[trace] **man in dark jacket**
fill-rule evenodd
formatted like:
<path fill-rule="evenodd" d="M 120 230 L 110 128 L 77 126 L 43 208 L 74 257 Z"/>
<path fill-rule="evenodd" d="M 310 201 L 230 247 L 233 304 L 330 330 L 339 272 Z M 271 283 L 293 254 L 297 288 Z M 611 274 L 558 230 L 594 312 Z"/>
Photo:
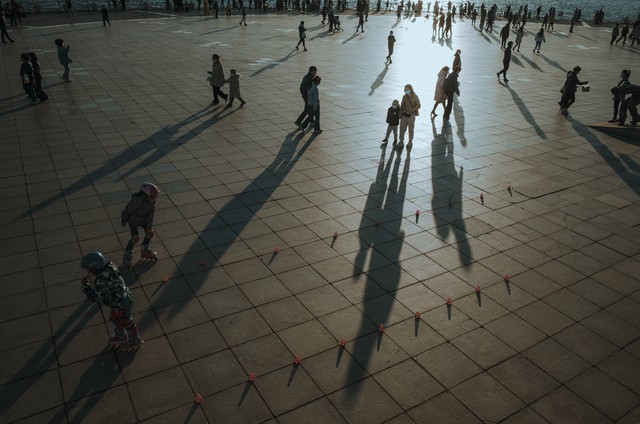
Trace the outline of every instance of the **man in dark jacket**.
<path fill-rule="evenodd" d="M 575 101 L 575 94 L 577 90 L 577 85 L 584 85 L 588 84 L 588 80 L 583 82 L 579 80 L 577 75 L 580 73 L 581 69 L 578 65 L 572 69 L 574 70 L 568 72 L 562 91 L 562 96 L 559 104 L 563 115 L 568 115 L 568 109 Z"/>
<path fill-rule="evenodd" d="M 314 78 L 317 72 L 317 68 L 314 66 L 310 66 L 308 73 L 304 77 L 300 85 L 300 93 L 304 101 L 304 108 L 302 112 L 296 120 L 295 123 L 301 130 L 301 124 L 303 120 L 307 115 L 307 108 L 308 96 L 309 88 L 311 87 L 313 78 Z"/>
<path fill-rule="evenodd" d="M 447 77 L 444 83 L 444 90 L 447 97 L 447 104 L 443 118 L 448 121 L 449 119 L 453 105 L 453 98 L 454 94 L 460 95 L 458 76 L 461 69 L 460 67 L 455 67 L 451 73 Z"/>
<path fill-rule="evenodd" d="M 503 62 L 503 69 L 497 73 L 498 81 L 500 80 L 500 75 L 503 74 L 504 82 L 508 82 L 509 81 L 507 77 L 507 72 L 509 68 L 511 60 L 513 42 L 509 41 L 504 53 Z"/>
<path fill-rule="evenodd" d="M 631 113 L 631 121 L 629 125 L 636 126 L 640 119 L 637 108 L 640 103 L 640 86 L 632 84 L 627 84 L 616 88 L 617 88 L 619 97 L 622 101 L 618 121 L 619 125 L 625 125 L 627 110 Z M 630 96 L 625 99 L 628 94 Z"/>
<path fill-rule="evenodd" d="M 500 33 L 501 41 L 501 49 L 505 50 L 507 42 L 507 41 L 509 37 L 510 33 L 509 23 L 506 23 L 504 27 L 502 28 Z"/>

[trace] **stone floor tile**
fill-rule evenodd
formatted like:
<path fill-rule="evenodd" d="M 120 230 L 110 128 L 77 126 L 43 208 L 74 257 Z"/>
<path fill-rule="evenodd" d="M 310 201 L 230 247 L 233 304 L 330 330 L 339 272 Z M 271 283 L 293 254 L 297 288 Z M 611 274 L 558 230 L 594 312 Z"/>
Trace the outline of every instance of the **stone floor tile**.
<path fill-rule="evenodd" d="M 130 424 L 138 422 L 126 385 L 120 385 L 111 389 L 105 391 L 101 391 L 74 402 L 69 402 L 68 407 L 68 412 L 69 422 L 84 422 L 107 423 L 115 421 Z"/>
<path fill-rule="evenodd" d="M 625 298 L 612 305 L 608 306 L 605 310 L 609 312 L 628 323 L 636 326 L 636 327 L 640 326 L 640 323 L 637 322 L 637 317 L 640 316 L 640 303 L 637 302 L 628 298 Z"/>
<path fill-rule="evenodd" d="M 422 283 L 418 283 L 398 290 L 393 294 L 396 299 L 412 312 L 424 312 L 432 309 L 442 304 L 442 298 L 429 289 Z"/>
<path fill-rule="evenodd" d="M 334 423 L 338 424 L 346 422 L 328 400 L 326 396 L 289 412 L 278 417 L 278 422 L 284 424 L 295 424 L 303 422 L 310 424 L 317 424 Z"/>
<path fill-rule="evenodd" d="M 394 298 L 392 295 L 388 294 L 373 298 L 357 305 L 356 306 L 368 319 L 378 325 L 382 324 L 386 326 L 391 325 L 415 314 L 408 309 Z"/>
<path fill-rule="evenodd" d="M 640 361 L 636 358 L 624 351 L 619 351 L 597 364 L 597 368 L 615 379 L 629 389 L 640 395 L 640 381 L 639 377 Z"/>
<path fill-rule="evenodd" d="M 601 307 L 605 307 L 614 303 L 624 296 L 620 293 L 611 289 L 591 278 L 586 278 L 566 288 L 579 295 L 585 299 Z"/>
<path fill-rule="evenodd" d="M 178 365 L 177 360 L 166 337 L 162 336 L 155 338 L 145 340 L 144 344 L 136 351 L 132 352 L 117 352 L 118 361 L 126 381 L 129 382 L 140 378 Z"/>
<path fill-rule="evenodd" d="M 484 369 L 488 369 L 497 364 L 516 354 L 515 350 L 511 348 L 484 328 L 478 328 L 452 340 L 451 343 Z"/>
<path fill-rule="evenodd" d="M 56 350 L 56 355 L 60 364 L 65 365 L 84 359 L 90 358 L 110 350 L 108 343 L 109 333 L 103 324 L 88 327 L 79 331 L 65 334 L 55 338 Z"/>
<path fill-rule="evenodd" d="M 14 421 L 14 423 L 19 424 L 66 424 L 69 422 L 67 416 L 66 410 L 62 407 L 57 407 L 47 411 L 33 415 L 18 421 Z"/>
<path fill-rule="evenodd" d="M 274 276 L 270 276 L 265 278 L 256 280 L 239 286 L 242 291 L 249 300 L 254 306 L 257 306 L 290 296 L 291 294 L 287 288 Z"/>
<path fill-rule="evenodd" d="M 521 355 L 516 355 L 490 369 L 489 373 L 498 381 L 517 396 L 528 404 L 550 392 L 561 384 Z"/>
<path fill-rule="evenodd" d="M 453 273 L 448 272 L 428 279 L 422 283 L 429 289 L 434 292 L 446 301 L 447 298 L 456 299 L 466 295 L 470 292 L 474 290 L 474 286 L 472 286 L 466 281 L 458 277 Z"/>
<path fill-rule="evenodd" d="M 261 423 L 273 416 L 253 384 L 247 382 L 211 396 L 204 398 L 202 405 L 205 414 L 209 421 L 239 424 L 249 423 L 254 424 Z"/>
<path fill-rule="evenodd" d="M 170 305 L 183 300 L 193 299 L 194 294 L 190 287 L 183 278 L 175 278 L 170 280 L 171 283 L 154 285 L 148 285 L 143 287 L 145 294 L 153 307 L 158 307 L 166 305 Z"/>
<path fill-rule="evenodd" d="M 455 396 L 481 419 L 488 421 L 499 421 L 511 415 L 526 405 L 487 373 L 482 373 L 452 388 L 451 393 Z"/>
<path fill-rule="evenodd" d="M 274 331 L 278 331 L 307 321 L 314 317 L 295 296 L 291 296 L 284 299 L 278 300 L 256 308 L 263 318 Z"/>
<path fill-rule="evenodd" d="M 546 424 L 549 422 L 543 418 L 536 412 L 530 407 L 528 407 L 521 410 L 507 419 L 502 422 L 508 424 Z"/>
<path fill-rule="evenodd" d="M 614 353 L 619 349 L 616 345 L 597 335 L 580 324 L 576 324 L 565 329 L 554 336 L 554 339 L 573 352 L 589 362 L 594 364 Z"/>
<path fill-rule="evenodd" d="M 50 339 L 46 339 L 37 342 L 0 352 L 0 363 L 4 364 L 0 369 L 0 385 L 4 385 L 14 381 L 20 380 L 30 376 L 40 374 L 58 366 L 54 342 Z"/>
<path fill-rule="evenodd" d="M 368 370 L 371 374 L 392 366 L 406 359 L 408 356 L 392 339 L 385 337 L 384 333 L 375 332 L 347 342 L 346 348 L 354 359 L 364 368 Z"/>
<path fill-rule="evenodd" d="M 215 319 L 239 312 L 246 310 L 252 307 L 251 303 L 244 294 L 240 288 L 234 286 L 226 289 L 203 295 L 198 298 L 210 318 Z"/>
<path fill-rule="evenodd" d="M 563 289 L 551 294 L 542 299 L 544 302 L 553 307 L 574 320 L 579 321 L 600 310 L 600 307 L 588 301 L 569 290 Z"/>
<path fill-rule="evenodd" d="M 432 328 L 427 323 L 430 315 L 422 315 L 422 319 L 409 318 L 393 325 L 389 327 L 385 327 L 385 335 L 388 336 L 406 352 L 413 357 L 440 344 L 444 343 L 446 340 Z"/>
<path fill-rule="evenodd" d="M 505 282 L 503 281 L 487 287 L 485 286 L 480 286 L 481 288 L 482 294 L 486 294 L 489 298 L 497 303 L 504 308 L 510 311 L 514 311 L 534 302 L 536 298 L 513 281 Z M 477 303 L 477 296 L 476 298 L 476 305 Z"/>
<path fill-rule="evenodd" d="M 373 376 L 385 391 L 391 395 L 394 399 L 403 409 L 407 410 L 437 395 L 445 390 L 439 383 L 412 359 L 410 359 L 378 373 Z"/>
<path fill-rule="evenodd" d="M 415 408 L 411 409 L 408 413 L 415 422 L 421 424 L 425 424 L 435 422 L 446 424 L 474 424 L 482 422 L 457 399 L 450 392 L 446 392 L 423 403 Z"/>
<path fill-rule="evenodd" d="M 296 364 L 292 364 L 291 366 L 285 367 L 265 375 L 256 380 L 254 384 L 269 408 L 276 415 L 280 415 L 321 397 L 322 393 L 304 369 L 304 364 L 300 366 Z"/>
<path fill-rule="evenodd" d="M 200 302 L 196 302 L 188 300 L 163 307 L 155 308 L 156 315 L 166 333 L 170 333 L 208 321 L 210 319 Z"/>
<path fill-rule="evenodd" d="M 291 352 L 303 358 L 311 356 L 335 346 L 336 346 L 336 339 L 322 326 L 318 320 L 310 320 L 301 324 L 279 331 L 278 336 Z"/>
<path fill-rule="evenodd" d="M 240 344 L 257 338 L 272 333 L 272 330 L 255 309 L 251 309 L 246 311 L 226 316 L 222 318 L 215 320 L 215 324 L 229 346 L 235 346 Z"/>
<path fill-rule="evenodd" d="M 145 424 L 169 424 L 177 422 L 188 422 L 192 424 L 204 424 L 208 423 L 203 411 L 201 408 L 194 404 L 186 405 L 161 414 L 142 422 Z"/>
<path fill-rule="evenodd" d="M 205 397 L 237 385 L 247 380 L 247 374 L 233 354 L 230 348 L 216 353 L 193 361 L 183 365 L 182 368 L 186 376 L 194 391 Z"/>
<path fill-rule="evenodd" d="M 208 321 L 202 324 L 181 330 L 168 335 L 166 335 L 178 360 L 182 364 L 206 356 L 227 348 L 225 341 L 213 322 Z"/>
<path fill-rule="evenodd" d="M 552 339 L 548 338 L 525 351 L 521 354 L 561 383 L 565 382 L 579 374 L 589 367 L 588 363 Z"/>
<path fill-rule="evenodd" d="M 42 374 L 30 377 L 2 386 L 0 390 L 5 407 L 3 407 L 3 419 L 7 422 L 13 422 L 17 420 L 58 406 L 64 404 L 60 378 L 57 370 L 51 370 Z"/>
<path fill-rule="evenodd" d="M 266 265 L 265 266 L 259 258 L 253 258 L 227 265 L 224 268 L 225 270 L 237 284 L 241 284 L 267 277 L 271 275 L 271 273 Z"/>
<path fill-rule="evenodd" d="M 297 297 L 312 314 L 317 317 L 345 308 L 352 304 L 337 290 L 331 285 L 326 285 L 316 289 L 310 290 L 299 294 Z"/>
<path fill-rule="evenodd" d="M 484 325 L 502 316 L 503 316 L 510 312 L 505 308 L 493 300 L 491 297 L 484 294 L 481 288 L 481 292 L 474 291 L 461 298 L 456 300 L 456 308 L 458 308 L 477 323 Z"/>
<path fill-rule="evenodd" d="M 500 339 L 517 351 L 520 352 L 538 343 L 546 338 L 544 334 L 513 313 L 511 313 L 487 324 L 485 328 Z"/>
<path fill-rule="evenodd" d="M 635 394 L 596 368 L 592 367 L 573 379 L 567 382 L 566 386 L 580 397 L 594 406 L 612 420 L 616 421 L 620 418 L 625 415 L 640 402 L 640 398 Z"/>
<path fill-rule="evenodd" d="M 350 340 L 354 339 L 366 334 L 376 332 L 377 326 L 372 322 L 361 312 L 357 308 L 352 306 L 332 313 L 319 318 L 319 320 L 337 340 L 343 339 Z"/>
<path fill-rule="evenodd" d="M 123 384 L 124 380 L 120 367 L 113 352 L 109 352 L 100 355 L 62 367 L 59 369 L 64 397 L 67 402 L 80 399 L 86 396 L 95 394 Z"/>
<path fill-rule="evenodd" d="M 602 284 L 624 295 L 629 295 L 637 290 L 637 283 L 634 279 L 629 279 L 625 273 L 621 272 L 614 268 L 609 268 L 593 275 L 592 278 Z"/>
<path fill-rule="evenodd" d="M 257 376 L 270 372 L 293 362 L 294 356 L 286 347 L 274 333 L 266 336 L 252 340 L 238 346 L 232 347 L 232 350 L 237 359 L 245 370 L 252 372 Z"/>
<path fill-rule="evenodd" d="M 288 289 L 291 293 L 296 294 L 326 285 L 327 283 L 313 268 L 309 266 L 304 267 L 278 274 L 277 277 Z"/>
<path fill-rule="evenodd" d="M 439 381 L 445 388 L 450 388 L 481 372 L 483 370 L 466 356 L 451 343 L 446 343 L 438 346 L 417 356 L 416 360 L 422 367 Z"/>
<path fill-rule="evenodd" d="M 605 310 L 603 310 L 593 314 L 581 321 L 581 324 L 597 334 L 617 345 L 622 347 L 640 336 L 640 328 L 631 325 Z"/>
<path fill-rule="evenodd" d="M 334 406 L 349 423 L 365 423 L 370 424 L 377 423 L 381 423 L 403 411 L 384 390 L 371 378 L 366 378 L 329 395 L 329 399 Z"/>
<path fill-rule="evenodd" d="M 552 335 L 569 326 L 574 324 L 574 321 L 565 315 L 541 301 L 536 301 L 514 312 L 523 319 L 530 323 L 543 332 L 548 335 Z"/>
<path fill-rule="evenodd" d="M 573 421 L 596 423 L 609 423 L 611 421 L 583 400 L 564 387 L 561 387 L 535 402 L 532 406 L 534 410 L 551 423 L 561 423 Z"/>
<path fill-rule="evenodd" d="M 357 363 L 346 349 L 337 346 L 333 349 L 330 349 L 304 360 L 304 367 L 314 381 L 326 395 L 351 384 L 368 376 L 370 374 Z"/>
<path fill-rule="evenodd" d="M 382 288 L 373 280 L 362 274 L 359 275 L 351 277 L 332 284 L 345 298 L 347 298 L 351 303 L 356 304 L 372 298 L 380 296 L 387 292 Z"/>

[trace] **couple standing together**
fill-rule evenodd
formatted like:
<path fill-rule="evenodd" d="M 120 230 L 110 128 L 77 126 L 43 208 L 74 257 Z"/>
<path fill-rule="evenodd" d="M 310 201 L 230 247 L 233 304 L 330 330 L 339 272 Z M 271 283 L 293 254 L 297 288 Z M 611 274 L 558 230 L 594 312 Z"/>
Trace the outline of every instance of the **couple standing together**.
<path fill-rule="evenodd" d="M 318 86 L 320 85 L 321 79 L 317 74 L 317 68 L 314 66 L 310 66 L 308 72 L 304 77 L 300 85 L 300 92 L 305 102 L 304 109 L 295 122 L 299 129 L 303 132 L 312 124 L 314 125 L 314 134 L 318 134 L 322 133 L 320 126 L 320 106 Z"/>

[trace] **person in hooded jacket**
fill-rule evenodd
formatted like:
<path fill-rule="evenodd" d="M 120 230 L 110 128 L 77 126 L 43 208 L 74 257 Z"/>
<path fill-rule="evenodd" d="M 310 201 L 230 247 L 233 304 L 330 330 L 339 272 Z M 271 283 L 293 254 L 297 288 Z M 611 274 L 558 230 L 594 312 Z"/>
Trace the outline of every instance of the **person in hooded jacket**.
<path fill-rule="evenodd" d="M 435 102 L 431 114 L 432 117 L 437 117 L 436 109 L 439 104 L 442 104 L 444 109 L 446 110 L 446 105 L 447 97 L 444 88 L 444 84 L 447 77 L 449 73 L 449 66 L 444 66 L 439 72 L 437 77 L 437 81 L 435 89 L 434 100 Z"/>
<path fill-rule="evenodd" d="M 404 88 L 404 94 L 400 106 L 401 114 L 399 142 L 397 145 L 398 150 L 404 148 L 404 136 L 408 127 L 409 139 L 407 145 L 408 150 L 412 147 L 412 142 L 414 135 L 415 119 L 419 114 L 419 110 L 421 106 L 419 98 L 416 93 L 415 93 L 411 84 L 406 84 Z"/>

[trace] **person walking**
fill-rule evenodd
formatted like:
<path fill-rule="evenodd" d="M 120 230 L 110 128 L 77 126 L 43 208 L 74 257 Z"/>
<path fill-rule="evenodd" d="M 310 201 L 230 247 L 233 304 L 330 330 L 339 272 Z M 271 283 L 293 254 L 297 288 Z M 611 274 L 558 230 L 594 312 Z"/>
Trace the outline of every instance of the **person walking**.
<path fill-rule="evenodd" d="M 461 50 L 459 49 L 457 49 L 454 55 L 454 61 L 453 59 L 452 69 L 454 69 L 458 66 L 461 70 Z"/>
<path fill-rule="evenodd" d="M 27 53 L 33 69 L 35 89 L 35 93 L 40 102 L 45 101 L 49 99 L 48 95 L 43 91 L 42 85 L 43 77 L 41 72 L 41 68 L 36 54 L 32 52 Z"/>
<path fill-rule="evenodd" d="M 385 136 L 381 143 L 384 145 L 388 143 L 389 137 L 392 131 L 394 135 L 393 145 L 395 148 L 397 144 L 398 132 L 398 127 L 400 120 L 400 116 L 399 101 L 395 99 L 392 103 L 391 107 L 389 107 L 387 112 L 386 123 L 388 124 Z"/>
<path fill-rule="evenodd" d="M 447 98 L 444 87 L 445 81 L 449 73 L 449 66 L 444 66 L 439 72 L 437 76 L 437 80 L 435 89 L 434 100 L 435 102 L 431 112 L 431 117 L 437 117 L 436 109 L 439 104 L 443 104 L 443 108 L 446 112 L 446 104 Z"/>
<path fill-rule="evenodd" d="M 226 101 L 229 96 L 221 91 L 221 87 L 225 84 L 225 80 L 224 69 L 220 59 L 220 55 L 214 54 L 212 56 L 212 69 L 210 77 L 210 84 L 213 89 L 213 96 L 214 98 L 212 104 L 219 104 L 218 96 L 222 98 Z"/>
<path fill-rule="evenodd" d="M 500 32 L 501 42 L 501 48 L 503 51 L 506 47 L 507 41 L 509 37 L 510 33 L 510 29 L 508 21 L 503 27 Z"/>
<path fill-rule="evenodd" d="M 447 77 L 445 81 L 444 86 L 445 93 L 447 97 L 447 103 L 445 111 L 443 118 L 446 120 L 449 120 L 453 105 L 453 95 L 456 94 L 460 96 L 458 77 L 461 70 L 461 67 L 455 67 L 451 73 Z"/>
<path fill-rule="evenodd" d="M 394 50 L 394 45 L 396 41 L 393 31 L 390 31 L 390 33 L 388 37 L 388 55 L 386 59 L 389 64 L 393 63 L 391 58 Z"/>
<path fill-rule="evenodd" d="M 623 45 L 627 44 L 626 43 L 627 36 L 629 32 L 629 25 L 628 23 L 624 25 L 620 33 L 620 37 L 616 40 L 616 43 L 617 45 L 620 40 L 623 40 Z"/>
<path fill-rule="evenodd" d="M 537 32 L 534 38 L 535 44 L 533 51 L 535 54 L 537 49 L 537 53 L 540 53 L 540 48 L 542 43 L 547 41 L 546 40 L 544 34 L 544 30 L 542 27 L 538 33 Z"/>
<path fill-rule="evenodd" d="M 613 118 L 607 122 L 611 123 L 617 122 L 620 103 L 622 102 L 618 94 L 620 88 L 632 83 L 629 81 L 630 75 L 630 70 L 622 70 L 620 77 L 621 79 L 615 87 L 612 87 L 612 94 L 614 94 L 613 98 L 614 102 L 613 107 Z M 615 88 L 618 90 L 613 90 Z"/>
<path fill-rule="evenodd" d="M 562 95 L 561 100 L 558 102 L 560 106 L 562 114 L 566 116 L 568 112 L 569 107 L 575 102 L 575 94 L 577 90 L 577 85 L 584 85 L 588 84 L 588 81 L 581 81 L 578 79 L 578 75 L 581 71 L 581 67 L 575 66 L 572 71 L 568 71 L 566 79 L 561 89 Z"/>
<path fill-rule="evenodd" d="M 304 105 L 303 110 L 295 122 L 296 126 L 298 126 L 300 130 L 303 130 L 301 124 L 308 113 L 308 107 L 307 109 L 308 99 L 308 94 L 312 84 L 313 79 L 316 75 L 318 69 L 314 66 L 310 66 L 307 74 L 303 78 L 299 88 L 300 93 L 304 101 Z"/>
<path fill-rule="evenodd" d="M 311 87 L 309 90 L 307 108 L 308 106 L 308 115 L 301 125 L 303 133 L 310 124 L 314 124 L 314 134 L 318 134 L 322 133 L 322 129 L 320 127 L 320 104 L 318 87 L 322 79 L 317 75 L 313 77 Z"/>
<path fill-rule="evenodd" d="M 296 50 L 299 50 L 298 46 L 302 43 L 304 51 L 307 51 L 305 42 L 306 36 L 306 29 L 304 25 L 304 21 L 301 21 L 299 27 L 298 26 L 299 36 L 299 41 L 297 45 L 295 47 Z"/>
<path fill-rule="evenodd" d="M 0 31 L 1 35 L 2 43 L 7 43 L 7 41 L 5 41 L 5 36 L 9 41 L 9 42 L 13 43 L 15 42 L 9 35 L 7 31 L 7 26 L 5 18 L 5 14 L 4 11 L 0 10 Z"/>
<path fill-rule="evenodd" d="M 524 29 L 525 28 L 521 27 L 516 31 L 516 36 L 515 43 L 513 47 L 513 50 L 519 51 L 524 35 Z"/>
<path fill-rule="evenodd" d="M 241 9 L 241 16 L 242 16 L 241 20 L 239 24 L 242 25 L 244 22 L 244 26 L 247 26 L 246 18 L 247 14 L 246 9 L 244 6 Z"/>
<path fill-rule="evenodd" d="M 108 9 L 105 7 L 107 6 L 103 4 L 101 10 L 101 14 L 103 23 L 103 27 L 106 27 L 107 22 L 108 23 L 110 27 L 111 25 L 108 14 Z"/>
<path fill-rule="evenodd" d="M 355 32 L 358 33 L 360 28 L 362 31 L 360 32 L 364 33 L 364 13 L 361 11 L 359 11 L 358 14 L 358 24 Z"/>
<path fill-rule="evenodd" d="M 229 91 L 228 95 L 229 97 L 229 101 L 225 108 L 231 108 L 233 104 L 233 101 L 236 97 L 240 102 L 240 107 L 244 106 L 246 103 L 241 96 L 240 91 L 240 84 L 239 80 L 241 75 L 234 70 L 236 69 L 231 69 L 230 76 L 225 82 L 229 84 Z"/>
<path fill-rule="evenodd" d="M 610 44 L 611 45 L 613 45 L 614 42 L 618 36 L 620 32 L 619 23 L 616 23 L 614 29 L 613 27 L 612 34 Z"/>
<path fill-rule="evenodd" d="M 509 81 L 507 77 L 507 72 L 509 68 L 511 60 L 512 49 L 513 43 L 512 41 L 509 41 L 506 48 L 505 49 L 503 59 L 503 69 L 497 73 L 498 81 L 500 81 L 500 76 L 502 73 L 504 81 L 505 82 L 509 82 Z"/>
<path fill-rule="evenodd" d="M 60 39 L 57 39 L 54 41 L 57 47 L 57 52 L 59 60 L 61 64 L 64 68 L 64 72 L 62 76 L 62 80 L 66 83 L 71 82 L 69 78 L 69 74 L 70 70 L 68 65 L 74 61 L 69 57 L 70 45 L 64 46 L 64 40 Z"/>
<path fill-rule="evenodd" d="M 157 253 L 150 248 L 150 241 L 156 235 L 153 225 L 155 210 L 155 205 L 160 192 L 158 187 L 154 184 L 149 182 L 145 182 L 140 185 L 138 192 L 132 193 L 131 198 L 121 213 L 121 226 L 124 227 L 129 224 L 130 238 L 123 254 L 123 267 L 130 268 L 132 264 L 133 249 L 139 240 L 140 227 L 144 230 L 144 238 L 141 245 L 140 255 L 142 259 L 157 260 Z"/>
<path fill-rule="evenodd" d="M 404 139 L 405 133 L 408 127 L 408 132 L 409 140 L 407 144 L 407 149 L 411 148 L 414 135 L 415 119 L 419 114 L 419 110 L 421 106 L 419 98 L 416 93 L 415 93 L 411 84 L 406 84 L 404 88 L 404 94 L 400 105 L 401 113 L 400 129 L 399 142 L 396 147 L 401 150 L 404 146 Z"/>

